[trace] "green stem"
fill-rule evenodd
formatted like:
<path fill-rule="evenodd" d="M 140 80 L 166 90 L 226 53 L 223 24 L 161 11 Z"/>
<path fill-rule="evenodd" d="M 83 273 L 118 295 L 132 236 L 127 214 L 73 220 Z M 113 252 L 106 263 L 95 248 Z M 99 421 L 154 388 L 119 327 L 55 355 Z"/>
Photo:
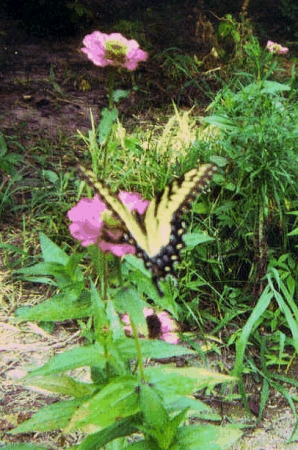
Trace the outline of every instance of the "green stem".
<path fill-rule="evenodd" d="M 109 108 L 111 111 L 113 108 L 113 99 L 114 83 L 115 71 L 114 67 L 110 66 L 109 69 L 109 90 L 108 94 Z"/>
<path fill-rule="evenodd" d="M 141 380 L 144 384 L 146 380 L 145 375 L 143 363 L 140 342 L 138 334 L 137 329 L 131 315 L 129 315 L 131 327 L 132 329 L 135 342 L 136 346 L 137 354 L 137 358 L 138 364 Z"/>
<path fill-rule="evenodd" d="M 106 301 L 107 299 L 107 289 L 108 279 L 107 262 L 106 253 L 103 253 L 103 300 Z"/>

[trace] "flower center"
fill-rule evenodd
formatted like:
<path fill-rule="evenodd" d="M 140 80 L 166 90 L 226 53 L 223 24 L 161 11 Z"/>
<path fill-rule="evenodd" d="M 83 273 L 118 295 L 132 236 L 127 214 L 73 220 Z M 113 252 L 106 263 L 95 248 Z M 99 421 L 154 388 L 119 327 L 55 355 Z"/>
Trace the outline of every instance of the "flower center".
<path fill-rule="evenodd" d="M 127 46 L 119 41 L 108 40 L 105 44 L 105 48 L 106 50 L 105 54 L 105 58 L 112 61 L 116 64 L 122 65 L 124 64 L 126 59 L 126 55 L 128 50 Z"/>

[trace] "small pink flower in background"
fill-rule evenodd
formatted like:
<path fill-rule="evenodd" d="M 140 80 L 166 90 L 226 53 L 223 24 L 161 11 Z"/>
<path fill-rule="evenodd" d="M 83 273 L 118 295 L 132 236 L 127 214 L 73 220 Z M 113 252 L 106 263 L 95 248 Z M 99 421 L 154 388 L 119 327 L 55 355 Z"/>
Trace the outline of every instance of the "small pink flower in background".
<path fill-rule="evenodd" d="M 148 54 L 139 48 L 138 42 L 134 40 L 128 40 L 119 33 L 106 34 L 95 30 L 92 34 L 86 35 L 83 41 L 84 47 L 81 49 L 95 65 L 102 67 L 109 65 L 120 67 L 124 67 L 131 71 L 136 69 L 139 62 L 147 60 Z"/>
<path fill-rule="evenodd" d="M 289 51 L 290 50 L 286 47 L 284 47 L 279 44 L 272 41 L 268 40 L 266 46 L 269 52 L 279 54 L 287 54 Z"/>
<path fill-rule="evenodd" d="M 85 198 L 81 199 L 67 214 L 72 223 L 70 224 L 69 229 L 71 234 L 75 239 L 79 240 L 84 247 L 93 244 L 97 244 L 102 251 L 108 251 L 119 257 L 129 254 L 135 254 L 135 248 L 129 244 L 116 242 L 121 239 L 123 232 L 121 229 L 121 224 L 117 225 L 111 225 L 108 220 L 105 220 L 105 214 L 109 211 L 104 202 L 101 201 L 99 196 L 95 195 L 93 199 Z M 130 212 L 136 210 L 139 214 L 143 214 L 147 208 L 149 201 L 142 199 L 141 195 L 136 193 L 120 192 L 118 196 L 120 200 Z"/>
<path fill-rule="evenodd" d="M 162 311 L 162 312 L 157 314 L 157 316 L 161 323 L 161 336 L 160 338 L 172 344 L 178 344 L 179 340 L 179 336 L 176 332 L 178 331 L 177 326 L 175 322 L 169 315 L 166 311 Z"/>
<path fill-rule="evenodd" d="M 178 327 L 176 323 L 165 310 L 161 312 L 156 314 L 152 308 L 145 307 L 143 310 L 144 315 L 147 320 L 148 325 L 150 317 L 154 317 L 158 319 L 160 326 L 159 339 L 163 340 L 167 342 L 175 345 L 179 343 Z M 121 320 L 125 325 L 123 328 L 128 336 L 132 336 L 132 329 L 130 325 L 130 320 L 128 314 L 123 314 L 125 315 L 121 315 Z"/>

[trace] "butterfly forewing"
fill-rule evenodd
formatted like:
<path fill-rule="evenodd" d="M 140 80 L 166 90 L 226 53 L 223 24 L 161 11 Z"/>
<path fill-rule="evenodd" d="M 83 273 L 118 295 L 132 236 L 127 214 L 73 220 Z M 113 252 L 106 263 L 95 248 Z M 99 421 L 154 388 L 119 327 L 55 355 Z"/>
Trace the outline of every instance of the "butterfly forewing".
<path fill-rule="evenodd" d="M 218 167 L 211 164 L 205 164 L 198 168 L 185 173 L 179 180 L 175 180 L 164 189 L 163 193 L 151 201 L 145 213 L 144 222 L 148 243 L 148 247 L 147 252 L 150 257 L 156 256 L 162 248 L 168 245 L 173 235 L 173 228 L 178 232 L 182 226 L 176 226 L 175 222 L 181 214 L 182 210 L 184 212 L 189 208 L 191 203 L 199 194 L 205 190 Z"/>
<path fill-rule="evenodd" d="M 97 180 L 93 172 L 88 170 L 81 166 L 79 166 L 79 169 L 83 175 L 89 185 L 91 185 L 98 194 L 103 202 L 110 208 L 121 221 L 125 228 L 124 231 L 134 239 L 142 249 L 147 247 L 147 238 L 138 222 L 125 206 L 111 191 L 103 182 Z"/>

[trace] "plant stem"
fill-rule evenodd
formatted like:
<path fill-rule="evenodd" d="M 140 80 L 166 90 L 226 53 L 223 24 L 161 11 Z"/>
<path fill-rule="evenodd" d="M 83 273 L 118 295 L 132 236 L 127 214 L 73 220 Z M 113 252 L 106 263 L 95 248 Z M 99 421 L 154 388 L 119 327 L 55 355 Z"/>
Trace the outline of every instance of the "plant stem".
<path fill-rule="evenodd" d="M 132 315 L 129 315 L 131 327 L 133 332 L 134 339 L 135 341 L 137 353 L 137 358 L 141 381 L 144 382 L 146 381 L 145 376 L 141 349 L 140 342 L 138 334 L 137 329 L 131 316 Z"/>

